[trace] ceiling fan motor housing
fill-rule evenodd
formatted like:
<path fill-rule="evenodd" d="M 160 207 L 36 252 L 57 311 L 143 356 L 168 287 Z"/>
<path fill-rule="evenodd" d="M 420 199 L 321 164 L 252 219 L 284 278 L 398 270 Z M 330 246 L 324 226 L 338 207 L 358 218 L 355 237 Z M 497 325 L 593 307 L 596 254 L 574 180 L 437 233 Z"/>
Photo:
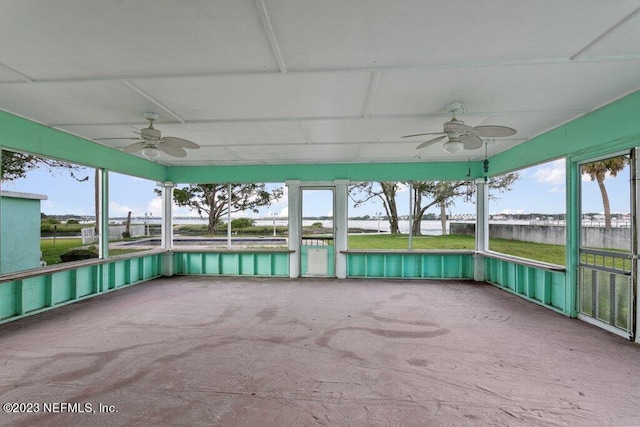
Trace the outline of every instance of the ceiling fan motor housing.
<path fill-rule="evenodd" d="M 148 140 L 159 140 L 161 135 L 160 131 L 154 128 L 143 128 L 141 131 L 141 135 L 143 139 Z"/>

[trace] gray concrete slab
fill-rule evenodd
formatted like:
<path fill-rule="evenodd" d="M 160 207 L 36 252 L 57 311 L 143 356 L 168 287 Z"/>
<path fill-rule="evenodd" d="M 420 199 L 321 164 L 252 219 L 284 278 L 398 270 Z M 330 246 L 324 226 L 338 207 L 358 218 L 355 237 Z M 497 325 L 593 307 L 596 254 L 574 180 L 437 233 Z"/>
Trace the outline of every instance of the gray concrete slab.
<path fill-rule="evenodd" d="M 49 425 L 93 425 L 116 426 L 181 425 L 270 426 L 343 425 L 433 426 L 466 425 L 640 425 L 640 347 L 585 323 L 556 314 L 489 285 L 471 282 L 384 281 L 315 279 L 256 279 L 184 277 L 155 280 L 0 327 L 0 403 L 25 403 L 17 410 L 37 409 L 37 413 L 0 413 L 0 424 L 20 426 Z"/>

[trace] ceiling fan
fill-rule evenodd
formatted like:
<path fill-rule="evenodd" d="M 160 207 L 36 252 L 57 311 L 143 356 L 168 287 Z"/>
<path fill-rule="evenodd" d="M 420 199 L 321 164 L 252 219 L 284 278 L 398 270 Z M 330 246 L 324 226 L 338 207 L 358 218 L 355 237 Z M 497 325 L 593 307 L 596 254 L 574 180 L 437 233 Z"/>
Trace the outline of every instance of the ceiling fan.
<path fill-rule="evenodd" d="M 123 152 L 130 153 L 134 153 L 140 151 L 143 156 L 150 159 L 155 159 L 162 153 L 175 157 L 185 157 L 187 153 L 184 149 L 198 149 L 200 146 L 193 142 L 185 139 L 174 137 L 161 137 L 161 132 L 153 127 L 153 123 L 159 116 L 155 113 L 148 112 L 143 114 L 143 117 L 149 121 L 149 126 L 135 133 L 141 135 L 137 137 L 111 138 L 96 138 L 95 140 L 127 139 L 138 141 L 124 148 Z"/>
<path fill-rule="evenodd" d="M 483 144 L 482 137 L 488 138 L 505 137 L 514 135 L 516 130 L 505 126 L 489 125 L 472 127 L 465 124 L 463 121 L 456 118 L 456 113 L 462 110 L 462 103 L 457 102 L 447 105 L 446 110 L 452 113 L 452 119 L 444 124 L 442 132 L 425 133 L 402 136 L 406 138 L 429 135 L 441 135 L 417 145 L 416 149 L 421 149 L 444 139 L 448 138 L 443 147 L 446 152 L 453 154 L 463 150 L 472 150 L 481 148 Z"/>

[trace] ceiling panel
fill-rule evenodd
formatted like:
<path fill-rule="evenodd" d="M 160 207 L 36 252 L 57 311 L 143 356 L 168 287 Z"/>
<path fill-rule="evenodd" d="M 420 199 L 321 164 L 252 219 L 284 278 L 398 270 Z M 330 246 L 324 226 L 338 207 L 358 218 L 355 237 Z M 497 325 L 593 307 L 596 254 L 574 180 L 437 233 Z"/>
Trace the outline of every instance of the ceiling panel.
<path fill-rule="evenodd" d="M 456 0 L 443 1 L 405 0 L 394 1 L 372 0 L 367 2 L 336 0 L 315 1 L 311 0 L 267 0 L 266 5 L 286 63 L 291 70 L 415 66 L 475 62 L 485 62 L 559 58 L 569 58 L 609 28 L 611 22 L 617 22 L 638 7 L 637 0 L 616 1 L 616 6 L 611 8 L 611 2 L 602 0 L 586 0 L 579 3 L 553 0 L 522 1 L 498 0 L 487 2 Z M 540 37 L 541 30 L 545 32 L 544 37 Z"/>
<path fill-rule="evenodd" d="M 168 135 L 173 135 L 192 140 L 203 146 L 223 146 L 285 144 L 300 144 L 306 142 L 304 134 L 299 122 L 293 121 L 272 122 L 264 121 L 265 122 L 199 123 L 186 125 L 182 124 L 166 124 L 155 126 Z"/>
<path fill-rule="evenodd" d="M 37 80 L 48 79 L 89 78 L 100 76 L 125 76 L 193 74 L 247 71 L 272 71 L 278 69 L 265 34 L 254 2 L 250 0 L 224 0 L 220 1 L 194 0 L 187 2 L 175 0 L 97 1 L 75 0 L 41 1 L 35 0 L 2 0 L 0 17 L 1 63 Z"/>
<path fill-rule="evenodd" d="M 145 121 L 141 114 L 146 111 L 156 111 L 158 106 L 132 91 L 120 81 L 97 81 L 90 82 L 23 83 L 15 84 L 3 84 L 0 89 L 0 106 L 7 111 L 51 125 L 66 124 L 76 124 L 131 123 L 140 122 L 140 127 L 145 126 Z"/>
<path fill-rule="evenodd" d="M 451 155 L 442 151 L 442 142 L 419 151 L 414 148 L 430 136 L 402 139 L 406 134 L 438 132 L 450 117 L 444 106 L 455 101 L 463 101 L 465 109 L 458 117 L 470 125 L 493 124 L 511 126 L 519 133 L 490 145 L 489 154 L 503 150 L 640 89 L 640 0 L 596 0 L 478 1 L 370 0 L 192 0 L 55 1 L 0 0 L 0 108 L 89 139 L 127 137 L 147 125 L 141 113 L 148 111 L 161 115 L 155 125 L 164 135 L 190 139 L 203 147 L 182 159 L 162 157 L 157 160 L 165 164 L 220 164 L 407 161 L 463 161 L 484 158 L 483 149 Z M 99 142 L 119 150 L 131 143 L 126 138 Z"/>
<path fill-rule="evenodd" d="M 358 161 L 367 162 L 401 162 L 418 161 L 427 159 L 430 161 L 456 161 L 460 160 L 442 150 L 442 144 L 436 144 L 421 150 L 416 150 L 416 143 L 401 141 L 403 142 L 397 142 L 382 144 L 375 144 L 367 143 L 359 144 L 358 157 Z"/>
<path fill-rule="evenodd" d="M 400 140 L 403 135 L 425 132 L 437 132 L 442 130 L 442 123 L 447 120 L 447 115 L 440 117 L 431 117 L 399 119 L 368 119 L 346 120 L 329 120 L 305 121 L 304 127 L 311 142 L 321 142 L 326 143 L 342 141 L 354 142 L 395 141 Z"/>
<path fill-rule="evenodd" d="M 591 48 L 584 53 L 584 57 L 588 58 L 599 57 L 613 57 L 636 56 L 640 55 L 640 13 L 609 34 Z"/>
<path fill-rule="evenodd" d="M 210 120 L 239 120 L 336 116 L 358 116 L 362 114 L 371 78 L 369 73 L 285 73 L 281 74 L 224 76 L 217 77 L 139 80 L 134 82 L 136 86 L 189 121 Z"/>
<path fill-rule="evenodd" d="M 225 147 L 202 147 L 197 150 L 189 150 L 187 157 L 179 159 L 163 155 L 162 158 L 159 158 L 159 163 L 178 166 L 183 165 L 207 165 L 224 164 L 229 165 L 243 163 L 237 153 Z"/>
<path fill-rule="evenodd" d="M 493 66 L 470 68 L 405 70 L 383 72 L 380 76 L 375 98 L 371 110 L 371 115 L 410 114 L 425 114 L 435 111 L 442 111 L 447 104 L 456 101 L 464 102 L 468 113 L 523 111 L 541 112 L 588 111 L 609 101 L 640 88 L 637 70 L 640 70 L 640 59 L 626 61 L 588 62 L 518 66 Z"/>
<path fill-rule="evenodd" d="M 270 146 L 256 146 L 249 149 L 234 149 L 240 162 L 263 164 L 275 164 L 291 162 L 298 163 L 347 162 L 355 157 L 357 150 L 357 146 L 336 144 L 326 145 L 322 145 L 300 144 L 302 145 Z"/>
<path fill-rule="evenodd" d="M 300 123 L 294 121 L 278 122 L 211 123 L 197 123 L 193 124 L 173 123 L 168 123 L 158 120 L 154 127 L 162 132 L 162 136 L 174 136 L 190 140 L 202 146 L 224 146 L 305 143 L 305 138 Z M 139 125 L 66 126 L 62 128 L 71 133 L 82 135 L 90 139 L 104 137 L 116 137 L 133 135 L 132 131 L 138 131 L 145 126 L 141 118 Z M 116 146 L 123 146 L 116 141 L 112 143 L 107 143 Z"/>
<path fill-rule="evenodd" d="M 507 123 L 517 131 L 516 135 L 508 138 L 511 140 L 516 140 L 519 142 L 532 138 L 543 132 L 550 130 L 578 117 L 583 114 L 569 113 L 538 113 L 532 112 L 531 113 L 497 114 L 492 116 L 486 123 L 498 124 Z"/>

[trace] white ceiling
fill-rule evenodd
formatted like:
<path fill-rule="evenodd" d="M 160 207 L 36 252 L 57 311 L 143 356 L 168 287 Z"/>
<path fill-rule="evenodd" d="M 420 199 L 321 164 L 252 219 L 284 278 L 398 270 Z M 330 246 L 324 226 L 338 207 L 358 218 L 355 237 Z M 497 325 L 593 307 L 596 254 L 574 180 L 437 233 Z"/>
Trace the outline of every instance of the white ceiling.
<path fill-rule="evenodd" d="M 414 148 L 427 138 L 401 139 L 402 135 L 439 131 L 450 116 L 444 106 L 457 100 L 464 103 L 465 113 L 459 116 L 469 125 L 494 124 L 517 128 L 518 134 L 488 144 L 489 155 L 509 148 L 640 88 L 640 0 L 484 0 L 427 1 L 423 0 L 57 0 L 0 0 L 0 108 L 88 139 L 133 136 L 132 132 L 146 126 L 142 112 L 157 112 L 160 116 L 156 126 L 164 135 L 190 139 L 202 146 L 181 160 L 163 155 L 157 161 L 170 165 L 315 163 L 320 162 L 384 162 L 476 160 L 484 157 L 484 148 L 452 155 L 442 151 L 442 142 L 419 151 Z M 124 139 L 100 142 L 120 150 L 131 142 Z"/>

